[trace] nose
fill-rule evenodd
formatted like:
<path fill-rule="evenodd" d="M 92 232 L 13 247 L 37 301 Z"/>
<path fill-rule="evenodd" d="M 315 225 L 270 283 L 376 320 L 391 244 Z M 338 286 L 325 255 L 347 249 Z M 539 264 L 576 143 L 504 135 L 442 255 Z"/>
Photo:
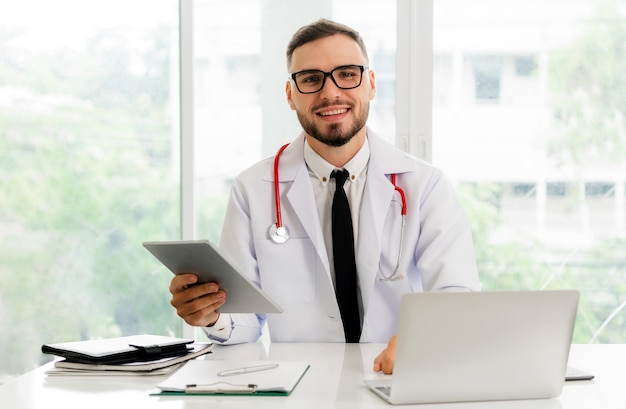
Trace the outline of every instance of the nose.
<path fill-rule="evenodd" d="M 340 95 L 342 91 L 337 85 L 331 73 L 325 73 L 325 80 L 321 90 L 320 91 L 320 97 L 324 99 L 331 99 L 336 98 Z"/>

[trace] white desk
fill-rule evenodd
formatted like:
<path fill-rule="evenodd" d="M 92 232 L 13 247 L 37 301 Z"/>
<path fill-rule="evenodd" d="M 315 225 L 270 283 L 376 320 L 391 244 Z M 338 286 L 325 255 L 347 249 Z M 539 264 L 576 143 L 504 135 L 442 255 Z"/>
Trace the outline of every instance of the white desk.
<path fill-rule="evenodd" d="M 142 376 L 132 377 L 110 376 L 68 377 L 47 377 L 44 373 L 51 365 L 50 363 L 0 386 L 0 409 L 64 408 L 104 408 L 108 409 L 145 408 L 175 409 L 236 408 L 254 409 L 275 408 L 392 408 L 363 386 L 363 379 L 380 376 L 371 370 L 373 359 L 384 346 L 379 344 L 248 344 L 239 346 L 217 347 L 209 357 L 213 359 L 249 359 L 308 360 L 312 366 L 289 397 L 214 396 L 158 397 L 149 395 L 164 376 Z M 432 405 L 414 405 L 423 409 L 522 409 L 626 409 L 626 394 L 624 390 L 626 379 L 626 345 L 573 345 L 570 356 L 570 365 L 594 374 L 597 378 L 593 381 L 567 382 L 559 399 L 528 401 L 490 402 Z"/>

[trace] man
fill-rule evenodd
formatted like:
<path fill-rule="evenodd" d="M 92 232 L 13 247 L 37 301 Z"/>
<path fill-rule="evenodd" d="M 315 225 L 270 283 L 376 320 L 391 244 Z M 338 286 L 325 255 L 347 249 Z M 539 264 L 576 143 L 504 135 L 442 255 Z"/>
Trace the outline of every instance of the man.
<path fill-rule="evenodd" d="M 452 189 L 440 171 L 384 142 L 366 126 L 370 102 L 376 94 L 375 74 L 368 66 L 368 55 L 361 36 L 349 27 L 324 19 L 302 28 L 295 33 L 287 49 L 288 80 L 286 86 L 287 102 L 296 113 L 304 131 L 282 153 L 277 164 L 281 219 L 289 230 L 289 239 L 281 244 L 272 241 L 268 229 L 276 210 L 274 203 L 274 157 L 263 160 L 242 173 L 234 181 L 220 241 L 220 248 L 232 259 L 273 299 L 285 309 L 282 314 L 220 314 L 219 309 L 227 295 L 214 283 L 192 286 L 197 278 L 191 274 L 176 276 L 171 282 L 172 304 L 187 324 L 204 327 L 210 338 L 223 343 L 254 342 L 260 336 L 262 327 L 267 320 L 272 342 L 389 342 L 387 348 L 375 359 L 374 370 L 392 372 L 395 347 L 395 334 L 400 299 L 403 293 L 422 291 L 477 291 L 480 287 L 473 250 L 470 228 Z M 336 187 L 345 189 L 349 204 L 349 214 L 331 222 Z M 349 178 L 342 186 L 337 186 L 335 170 L 348 170 Z M 353 228 L 337 227 L 344 219 L 351 219 Z M 354 251 L 344 267 L 334 264 Z M 353 286 L 341 287 L 350 273 Z M 344 233 L 343 238 L 333 240 L 333 224 L 336 233 Z M 403 195 L 407 203 L 406 217 L 402 215 Z M 345 242 L 347 250 L 337 250 Z M 347 293 L 352 300 L 342 300 Z"/>

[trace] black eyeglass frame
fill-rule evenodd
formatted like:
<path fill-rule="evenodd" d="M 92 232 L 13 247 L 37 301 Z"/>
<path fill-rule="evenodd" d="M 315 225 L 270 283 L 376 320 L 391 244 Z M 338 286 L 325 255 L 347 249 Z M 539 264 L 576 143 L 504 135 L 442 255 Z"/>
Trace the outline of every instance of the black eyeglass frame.
<path fill-rule="evenodd" d="M 362 84 L 363 75 L 364 71 L 369 70 L 369 65 L 364 65 L 351 64 L 349 65 L 343 65 L 335 68 L 329 72 L 325 72 L 321 70 L 311 69 L 304 70 L 300 71 L 290 74 L 290 77 L 293 81 L 296 86 L 297 90 L 302 94 L 313 94 L 319 92 L 324 88 L 325 84 L 327 78 L 330 77 L 334 84 L 340 89 L 345 89 L 345 90 L 357 88 Z M 343 87 L 338 84 L 333 75 L 335 71 L 343 69 L 349 68 L 351 67 L 360 68 L 360 78 L 358 84 L 354 86 L 348 87 Z M 323 74 L 323 78 L 319 89 L 315 91 L 311 91 L 305 92 L 300 89 L 296 80 L 296 76 L 303 73 L 318 73 Z"/>

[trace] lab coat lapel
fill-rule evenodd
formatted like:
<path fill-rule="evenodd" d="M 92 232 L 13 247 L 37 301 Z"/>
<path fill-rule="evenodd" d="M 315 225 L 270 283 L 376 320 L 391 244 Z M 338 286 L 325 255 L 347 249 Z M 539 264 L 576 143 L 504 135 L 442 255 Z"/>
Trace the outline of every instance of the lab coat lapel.
<path fill-rule="evenodd" d="M 330 280 L 331 279 L 329 262 L 318 212 L 309 174 L 303 158 L 303 150 L 304 138 L 302 134 L 286 149 L 280 159 L 280 166 L 279 179 L 284 188 L 284 199 L 282 203 L 283 215 L 294 214 L 310 239 L 320 260 L 324 266 Z M 289 184 L 284 185 L 285 181 Z"/>
<path fill-rule="evenodd" d="M 357 253 L 357 269 L 360 282 L 361 294 L 364 310 L 367 311 L 371 294 L 376 277 L 380 258 L 382 234 L 390 202 L 393 196 L 394 189 L 384 173 L 374 163 L 370 162 L 366 183 L 363 196 L 359 221 L 359 235 Z"/>
<path fill-rule="evenodd" d="M 363 195 L 359 223 L 359 238 L 357 252 L 357 269 L 359 276 L 362 301 L 365 314 L 367 315 L 369 303 L 378 271 L 382 245 L 384 226 L 393 196 L 395 191 L 388 175 L 404 173 L 411 170 L 411 159 L 406 155 L 381 139 L 368 129 L 368 139 L 371 150 L 366 183 Z"/>

